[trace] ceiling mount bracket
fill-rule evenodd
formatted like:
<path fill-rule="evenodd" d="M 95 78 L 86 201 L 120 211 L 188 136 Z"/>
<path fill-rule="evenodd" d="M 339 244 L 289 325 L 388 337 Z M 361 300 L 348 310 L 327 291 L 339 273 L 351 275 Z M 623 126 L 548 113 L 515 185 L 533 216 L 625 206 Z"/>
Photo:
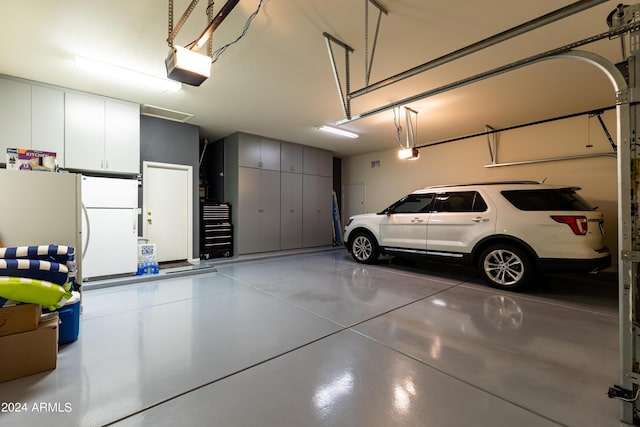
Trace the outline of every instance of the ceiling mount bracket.
<path fill-rule="evenodd" d="M 344 115 L 347 119 L 351 119 L 351 86 L 350 63 L 350 58 L 349 54 L 354 52 L 354 49 L 344 42 L 324 31 L 323 36 L 324 36 L 330 58 L 332 68 L 343 110 Z M 365 85 L 369 84 L 379 33 L 382 15 L 388 15 L 388 11 L 375 0 L 365 0 L 365 8 L 364 12 L 365 18 L 365 59 L 364 57 L 365 67 Z M 336 58 L 333 51 L 332 44 L 336 44 L 343 49 L 345 54 L 344 73 L 344 82 L 341 81 L 340 76 L 336 62 Z M 378 11 L 378 15 L 371 50 L 369 48 L 369 4 L 373 5 Z"/>
<path fill-rule="evenodd" d="M 375 0 L 365 0 L 365 86 L 369 85 L 377 43 L 382 16 L 383 14 L 388 16 L 388 11 Z M 374 35 L 372 43 L 371 53 L 369 58 L 369 7 L 370 2 L 378 11 L 377 21 Z"/>
<path fill-rule="evenodd" d="M 351 119 L 350 102 L 348 96 L 350 89 L 350 59 L 349 54 L 355 50 L 345 43 L 333 36 L 325 32 L 323 33 L 330 58 L 335 81 L 341 101 L 342 106 L 345 117 Z M 345 56 L 345 86 L 344 90 L 341 80 L 332 46 L 333 43 L 339 46 L 344 50 Z"/>
<path fill-rule="evenodd" d="M 485 131 L 487 138 L 487 142 L 491 160 L 492 164 L 497 164 L 498 160 L 498 140 L 499 134 L 496 129 L 489 125 L 485 125 Z"/>

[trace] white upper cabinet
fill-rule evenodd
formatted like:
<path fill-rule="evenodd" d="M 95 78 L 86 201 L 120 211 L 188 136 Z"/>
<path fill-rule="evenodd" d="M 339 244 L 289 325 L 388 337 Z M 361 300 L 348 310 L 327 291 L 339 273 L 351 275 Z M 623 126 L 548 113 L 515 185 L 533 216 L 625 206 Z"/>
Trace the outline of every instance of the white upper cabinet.
<path fill-rule="evenodd" d="M 57 153 L 57 162 L 59 166 L 64 167 L 65 162 L 64 155 L 64 92 L 59 89 L 33 85 L 31 89 L 31 149 Z"/>
<path fill-rule="evenodd" d="M 88 95 L 72 93 L 65 93 L 65 167 L 74 169 L 93 170 L 104 170 L 104 99 Z"/>
<path fill-rule="evenodd" d="M 24 148 L 57 153 L 58 165 L 64 166 L 64 94 L 62 90 L 43 86 L 33 85 L 29 83 L 10 79 L 0 78 L 0 162 L 5 163 L 6 148 Z"/>
<path fill-rule="evenodd" d="M 140 112 L 139 105 L 126 102 L 111 100 L 105 100 L 105 160 L 108 169 L 126 172 L 139 172 L 140 158 Z"/>
<path fill-rule="evenodd" d="M 0 79 L 0 163 L 6 163 L 6 148 L 31 148 L 31 85 L 27 83 L 6 79 Z"/>
<path fill-rule="evenodd" d="M 139 173 L 140 139 L 140 125 L 139 106 L 135 104 L 84 94 L 66 92 L 65 97 L 65 167 L 73 169 L 119 173 Z"/>

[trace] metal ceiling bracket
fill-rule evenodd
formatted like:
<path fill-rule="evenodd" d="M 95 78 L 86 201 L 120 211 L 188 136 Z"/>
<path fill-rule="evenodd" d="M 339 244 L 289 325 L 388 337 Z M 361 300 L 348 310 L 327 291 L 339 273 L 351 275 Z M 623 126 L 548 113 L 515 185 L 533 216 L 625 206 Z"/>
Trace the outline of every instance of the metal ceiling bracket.
<path fill-rule="evenodd" d="M 405 106 L 405 118 L 406 140 L 406 149 L 416 148 L 417 132 L 417 117 L 418 113 L 417 111 Z"/>
<path fill-rule="evenodd" d="M 496 129 L 488 125 L 485 125 L 485 129 L 487 136 L 487 140 L 491 161 L 493 165 L 497 164 L 498 160 L 498 138 L 499 134 L 496 131 Z"/>
<path fill-rule="evenodd" d="M 169 10 L 168 14 L 169 18 L 168 30 L 169 34 L 167 40 L 170 47 L 173 47 L 173 43 L 176 36 L 181 29 L 199 1 L 200 0 L 192 0 L 175 27 L 175 29 L 173 25 L 174 15 L 174 0 L 169 0 Z"/>
<path fill-rule="evenodd" d="M 375 0 L 365 0 L 365 86 L 369 85 L 370 78 L 377 44 L 382 15 L 388 15 L 388 11 Z M 368 45 L 369 41 L 369 2 L 378 9 L 378 15 L 377 20 L 370 57 L 369 56 L 369 49 Z"/>
<path fill-rule="evenodd" d="M 350 101 L 347 96 L 350 89 L 350 59 L 349 54 L 355 50 L 345 43 L 333 36 L 325 32 L 323 33 L 330 58 L 335 81 L 342 105 L 344 116 L 350 119 L 351 118 Z M 345 56 L 345 87 L 344 89 L 341 81 L 332 46 L 333 43 L 339 46 L 344 50 Z"/>
<path fill-rule="evenodd" d="M 634 88 L 627 88 L 627 89 L 616 92 L 616 103 L 617 105 L 628 104 L 632 103 L 635 97 L 634 96 Z"/>
<path fill-rule="evenodd" d="M 621 258 L 626 261 L 629 261 L 639 263 L 640 261 L 640 251 L 627 250 L 623 250 L 622 252 L 621 250 Z"/>
<path fill-rule="evenodd" d="M 208 21 L 206 22 L 212 22 L 214 17 L 213 13 L 214 1 L 215 0 L 208 0 L 207 11 L 207 15 Z M 207 55 L 210 57 L 214 56 L 213 55 L 213 38 L 209 37 L 207 44 Z"/>
<path fill-rule="evenodd" d="M 192 50 L 197 52 L 211 37 L 213 33 L 235 7 L 238 4 L 239 0 L 228 0 L 222 7 L 216 16 L 212 19 L 207 27 L 200 36 L 195 44 L 191 49 Z"/>
<path fill-rule="evenodd" d="M 207 14 L 208 18 L 208 25 L 195 42 L 186 47 L 191 50 L 197 52 L 210 40 L 213 33 L 238 3 L 240 0 L 227 0 L 215 17 L 213 17 L 213 0 L 208 0 Z M 167 40 L 170 47 L 173 47 L 174 40 L 177 35 L 197 5 L 200 0 L 192 0 L 175 27 L 173 26 L 174 16 L 174 0 L 169 0 L 169 22 L 168 26 L 169 34 Z"/>
<path fill-rule="evenodd" d="M 598 112 L 594 114 L 597 118 L 602 129 L 611 146 L 614 151 L 617 151 L 617 147 L 615 143 L 602 118 L 602 113 L 603 112 L 599 111 Z"/>

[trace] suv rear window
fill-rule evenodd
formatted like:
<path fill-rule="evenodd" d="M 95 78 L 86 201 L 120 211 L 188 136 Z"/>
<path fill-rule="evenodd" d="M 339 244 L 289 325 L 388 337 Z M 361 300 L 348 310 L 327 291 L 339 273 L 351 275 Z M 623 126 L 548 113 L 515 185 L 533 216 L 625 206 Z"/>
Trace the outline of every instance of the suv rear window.
<path fill-rule="evenodd" d="M 521 190 L 514 190 L 502 191 L 501 194 L 514 206 L 519 210 L 530 211 L 590 211 L 595 209 L 577 193 L 575 188 L 564 188 L 560 189 Z"/>

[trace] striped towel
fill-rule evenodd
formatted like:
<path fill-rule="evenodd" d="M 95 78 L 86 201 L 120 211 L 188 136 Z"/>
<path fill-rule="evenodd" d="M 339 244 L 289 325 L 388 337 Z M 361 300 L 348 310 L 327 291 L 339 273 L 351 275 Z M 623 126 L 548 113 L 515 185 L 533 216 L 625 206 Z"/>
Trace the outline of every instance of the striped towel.
<path fill-rule="evenodd" d="M 63 285 L 74 280 L 76 273 L 75 268 L 70 269 L 67 265 L 49 261 L 28 259 L 0 259 L 0 276 L 11 276 L 36 279 L 48 281 L 59 285 Z"/>
<path fill-rule="evenodd" d="M 35 259 L 46 260 L 56 262 L 61 264 L 65 264 L 69 261 L 74 261 L 75 250 L 73 247 L 64 245 L 41 245 L 37 246 L 22 246 L 16 247 L 0 248 L 0 258 L 7 259 Z"/>

